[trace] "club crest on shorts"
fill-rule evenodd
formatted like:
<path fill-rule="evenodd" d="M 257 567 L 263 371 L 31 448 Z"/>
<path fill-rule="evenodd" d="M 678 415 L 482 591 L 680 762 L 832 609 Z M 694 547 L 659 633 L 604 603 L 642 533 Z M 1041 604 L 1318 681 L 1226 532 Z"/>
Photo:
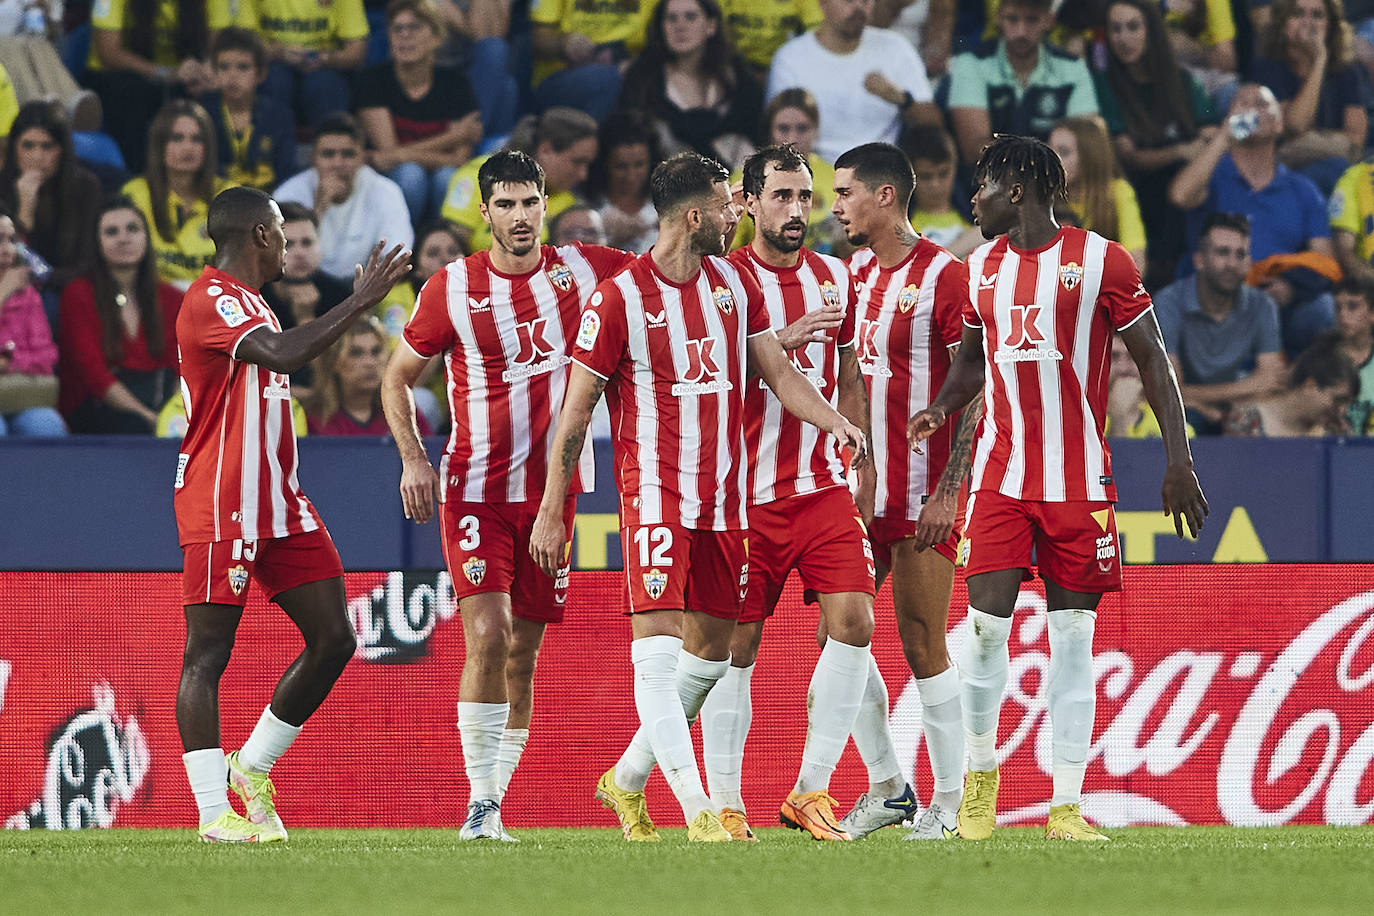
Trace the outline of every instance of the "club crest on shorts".
<path fill-rule="evenodd" d="M 484 559 L 471 557 L 463 563 L 461 568 L 466 579 L 474 586 L 480 585 L 484 578 L 487 567 L 487 563 Z"/>
<path fill-rule="evenodd" d="M 901 290 L 898 296 L 898 305 L 899 311 L 903 314 L 909 313 L 916 305 L 919 293 L 919 287 L 915 284 L 909 284 Z"/>
<path fill-rule="evenodd" d="M 722 313 L 728 315 L 733 312 L 735 305 L 733 294 L 728 288 L 721 286 L 717 286 L 712 291 L 712 298 L 715 304 Z"/>
<path fill-rule="evenodd" d="M 839 307 L 841 304 L 841 299 L 838 287 L 832 281 L 826 280 L 820 286 L 820 294 L 824 305 L 828 307 Z"/>
<path fill-rule="evenodd" d="M 235 596 L 241 595 L 247 584 L 249 576 L 248 572 L 242 564 L 237 564 L 227 571 L 227 575 L 230 587 Z"/>
<path fill-rule="evenodd" d="M 1076 262 L 1071 262 L 1061 266 L 1059 271 L 1060 281 L 1066 290 L 1071 291 L 1077 287 L 1082 280 L 1084 273 L 1084 268 Z"/>
<path fill-rule="evenodd" d="M 565 263 L 559 262 L 549 267 L 546 273 L 549 280 L 562 291 L 570 291 L 572 283 L 572 273 Z"/>
<path fill-rule="evenodd" d="M 664 593 L 668 584 L 668 575 L 658 569 L 654 569 L 649 572 L 643 574 L 644 588 L 651 600 L 658 600 Z"/>

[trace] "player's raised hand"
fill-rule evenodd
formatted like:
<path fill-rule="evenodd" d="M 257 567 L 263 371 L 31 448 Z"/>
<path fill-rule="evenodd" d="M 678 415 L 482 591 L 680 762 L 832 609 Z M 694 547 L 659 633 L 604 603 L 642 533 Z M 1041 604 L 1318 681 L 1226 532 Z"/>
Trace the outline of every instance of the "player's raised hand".
<path fill-rule="evenodd" d="M 553 513 L 549 513 L 541 509 L 531 530 L 529 553 L 536 563 L 548 576 L 554 577 L 563 565 L 567 547 L 562 520 Z"/>
<path fill-rule="evenodd" d="M 839 442 L 842 448 L 849 448 L 851 452 L 851 458 L 850 467 L 856 469 L 862 467 L 867 461 L 869 456 L 866 438 L 861 429 L 846 421 L 840 421 L 830 431 Z"/>
<path fill-rule="evenodd" d="M 824 343 L 829 339 L 823 331 L 838 327 L 843 323 L 844 311 L 838 306 L 825 306 L 818 310 L 807 313 L 778 332 L 778 340 L 784 350 L 794 350 L 811 343 Z"/>
<path fill-rule="evenodd" d="M 441 493 L 439 476 L 426 458 L 403 460 L 403 469 L 400 484 L 400 490 L 405 517 L 413 520 L 418 524 L 427 523 L 433 516 L 433 508 Z"/>
<path fill-rule="evenodd" d="M 919 454 L 924 454 L 919 444 L 932 435 L 946 423 L 947 416 L 943 408 L 933 405 L 915 414 L 910 420 L 907 429 L 907 437 L 911 450 Z"/>
<path fill-rule="evenodd" d="M 399 244 L 383 254 L 386 239 L 381 239 L 372 250 L 365 265 L 355 265 L 354 284 L 354 296 L 368 300 L 374 305 L 382 300 L 392 288 L 411 268 L 411 251 Z"/>
<path fill-rule="evenodd" d="M 1173 515 L 1177 535 L 1180 539 L 1184 537 L 1184 524 L 1186 520 L 1190 536 L 1195 539 L 1209 512 L 1209 507 L 1196 476 L 1191 467 L 1179 464 L 1169 466 L 1166 470 L 1162 487 L 1163 512 L 1165 516 Z"/>

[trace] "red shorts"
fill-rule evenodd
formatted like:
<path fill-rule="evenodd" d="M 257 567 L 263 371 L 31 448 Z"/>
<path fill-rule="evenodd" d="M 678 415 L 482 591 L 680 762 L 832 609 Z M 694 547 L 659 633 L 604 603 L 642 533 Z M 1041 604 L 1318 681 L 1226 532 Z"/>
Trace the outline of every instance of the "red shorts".
<path fill-rule="evenodd" d="M 184 544 L 183 605 L 211 603 L 243 607 L 246 602 L 249 582 L 255 579 L 271 599 L 283 592 L 301 585 L 343 576 L 343 569 L 339 555 L 327 531 L 322 529 L 280 538 L 252 540 L 230 540 Z"/>
<path fill-rule="evenodd" d="M 900 518 L 875 517 L 869 533 L 877 559 L 890 571 L 892 564 L 892 547 L 896 542 L 915 537 L 917 530 L 917 521 Z M 933 545 L 934 550 L 957 565 L 958 549 L 966 525 L 967 487 L 960 490 L 954 526 L 946 541 Z"/>
<path fill-rule="evenodd" d="M 693 610 L 723 619 L 738 620 L 749 585 L 748 531 L 707 531 L 687 529 L 673 523 L 622 528 L 621 536 L 631 613 L 668 609 Z"/>
<path fill-rule="evenodd" d="M 821 594 L 856 592 L 874 595 L 875 573 L 872 550 L 853 499 L 846 488 L 832 487 L 816 492 L 749 507 L 749 586 L 740 623 L 755 623 L 771 617 L 790 571 L 798 570 L 804 590 Z"/>
<path fill-rule="evenodd" d="M 539 500 L 511 503 L 474 503 L 449 500 L 442 504 L 440 515 L 441 544 L 457 600 L 481 593 L 499 592 L 510 595 L 513 616 L 534 622 L 553 623 L 562 621 L 566 599 L 576 500 L 570 495 L 565 504 L 563 516 L 566 537 L 563 563 L 554 579 L 546 575 L 529 554 L 529 540 L 539 505 Z"/>
<path fill-rule="evenodd" d="M 1023 568 L 1027 579 L 1031 577 L 1032 552 L 1041 577 L 1071 591 L 1094 593 L 1120 590 L 1122 581 L 1119 542 L 1112 503 L 1085 501 L 1049 502 L 1016 500 L 993 490 L 983 490 L 970 499 L 966 562 L 966 574 L 971 575 L 1007 569 Z"/>

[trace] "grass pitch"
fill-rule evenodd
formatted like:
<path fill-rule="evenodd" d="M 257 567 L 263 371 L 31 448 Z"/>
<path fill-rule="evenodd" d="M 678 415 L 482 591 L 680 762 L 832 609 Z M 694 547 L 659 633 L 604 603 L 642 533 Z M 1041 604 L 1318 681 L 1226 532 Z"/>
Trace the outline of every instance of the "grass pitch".
<path fill-rule="evenodd" d="M 1047 843 L 1037 829 L 1000 829 L 989 842 L 902 843 L 903 831 L 888 829 L 853 844 L 818 843 L 793 831 L 759 829 L 759 844 L 687 845 L 684 830 L 665 830 L 660 845 L 627 844 L 616 830 L 520 830 L 521 844 L 459 844 L 455 830 L 293 830 L 287 846 L 213 846 L 196 843 L 191 831 L 145 830 L 0 832 L 0 896 L 5 913 L 149 913 L 172 912 L 328 914 L 438 912 L 573 914 L 717 914 L 982 912 L 1175 913 L 1367 912 L 1374 897 L 1374 828 L 1285 827 L 1272 829 L 1154 828 L 1115 830 L 1110 846 Z"/>

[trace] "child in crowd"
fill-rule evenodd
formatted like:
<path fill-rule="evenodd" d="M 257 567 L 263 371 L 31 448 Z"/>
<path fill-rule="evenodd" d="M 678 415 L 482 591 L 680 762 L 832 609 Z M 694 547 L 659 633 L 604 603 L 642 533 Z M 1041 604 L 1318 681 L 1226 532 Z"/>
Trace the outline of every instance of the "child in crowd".
<path fill-rule="evenodd" d="M 223 29 L 215 39 L 212 60 L 216 90 L 202 97 L 201 102 L 213 121 L 221 176 L 233 183 L 269 191 L 296 171 L 295 119 L 290 109 L 277 101 L 258 94 L 258 89 L 267 76 L 267 59 L 265 46 L 260 36 L 251 30 L 234 27 Z"/>
<path fill-rule="evenodd" d="M 922 125 L 905 130 L 899 143 L 910 160 L 916 177 L 911 218 L 912 225 L 922 234 L 960 258 L 966 258 L 983 240 L 982 234 L 952 204 L 952 194 L 957 164 L 957 149 L 953 139 L 942 127 Z"/>

